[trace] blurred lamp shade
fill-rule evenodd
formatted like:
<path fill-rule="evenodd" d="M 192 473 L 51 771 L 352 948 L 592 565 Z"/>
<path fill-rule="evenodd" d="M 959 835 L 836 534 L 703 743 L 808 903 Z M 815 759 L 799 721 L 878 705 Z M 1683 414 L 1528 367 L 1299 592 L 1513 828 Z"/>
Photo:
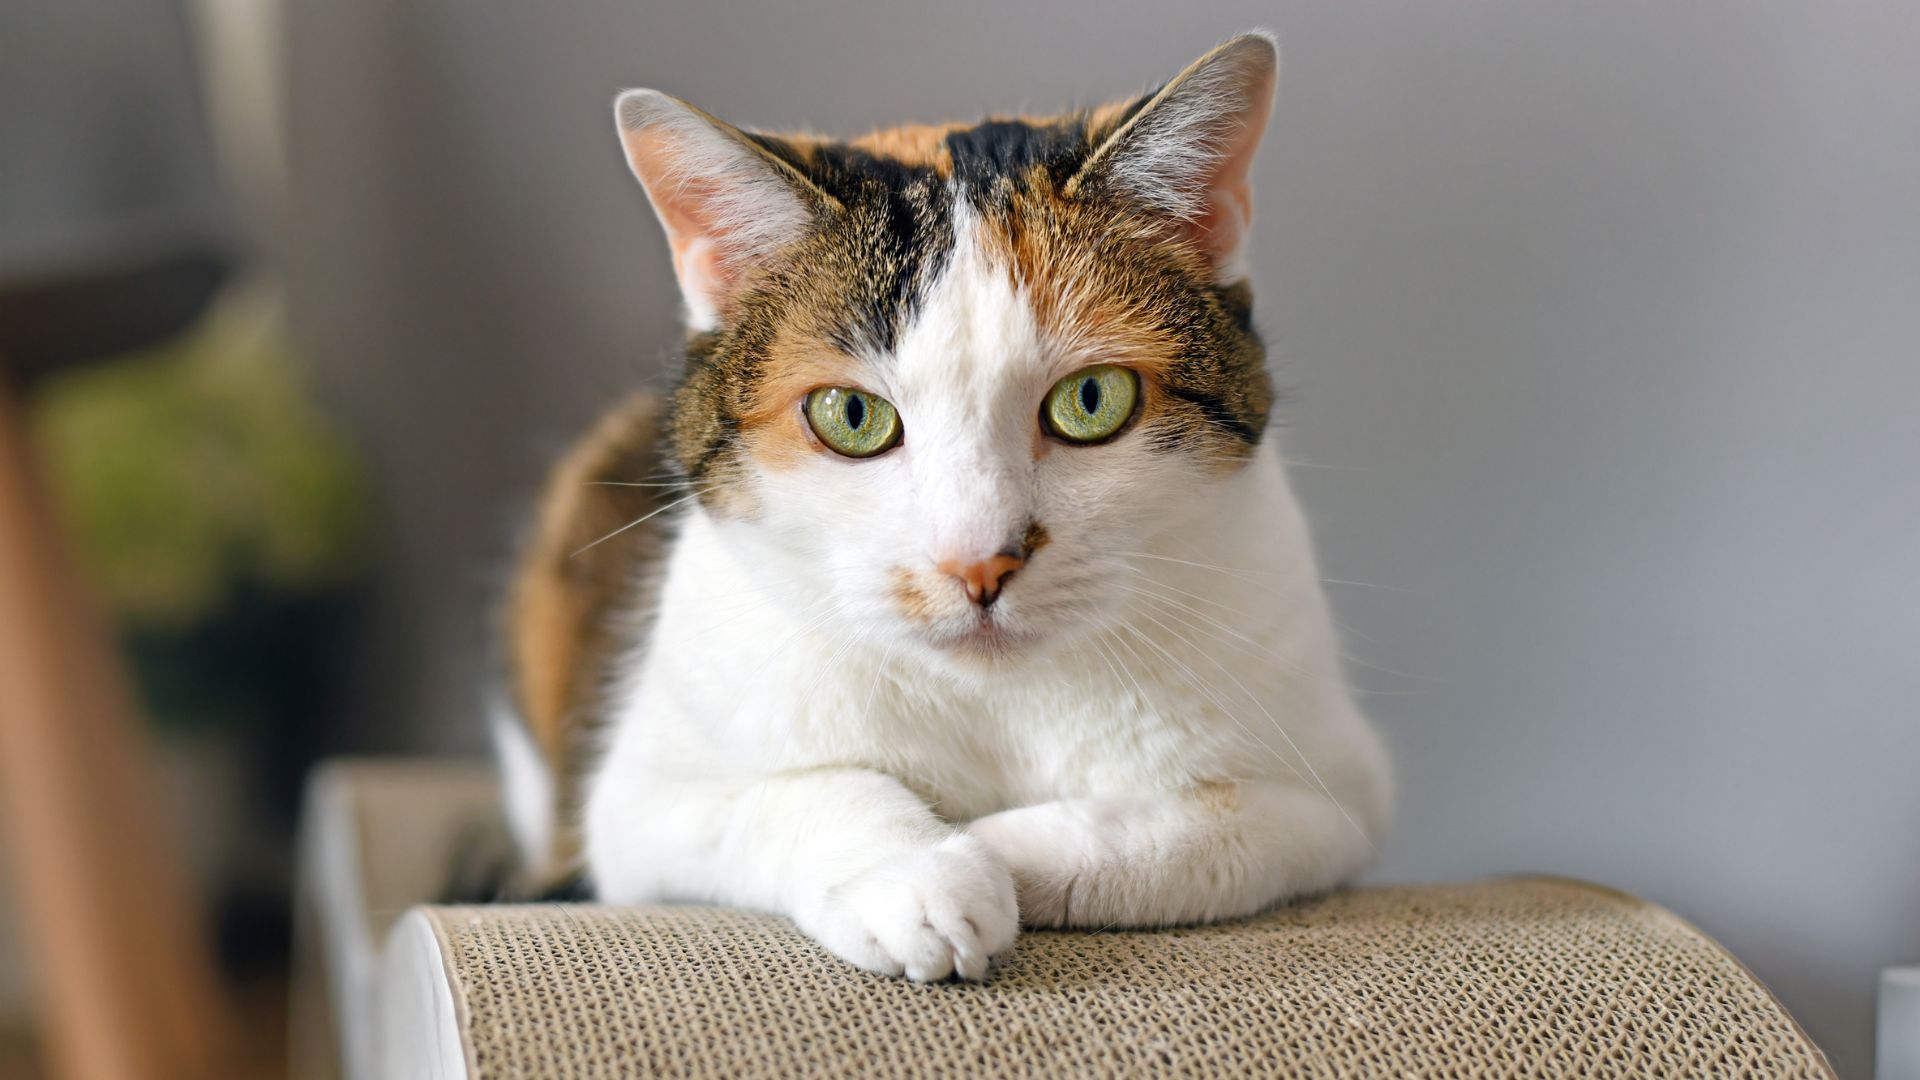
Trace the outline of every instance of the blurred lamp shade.
<path fill-rule="evenodd" d="M 204 116 L 188 32 L 181 10 L 169 3 L 44 0 L 10 0 L 0 7 L 0 246 L 0 371 L 16 383 L 67 363 L 126 352 L 161 340 L 187 325 L 201 312 L 222 277 L 232 233 Z"/>

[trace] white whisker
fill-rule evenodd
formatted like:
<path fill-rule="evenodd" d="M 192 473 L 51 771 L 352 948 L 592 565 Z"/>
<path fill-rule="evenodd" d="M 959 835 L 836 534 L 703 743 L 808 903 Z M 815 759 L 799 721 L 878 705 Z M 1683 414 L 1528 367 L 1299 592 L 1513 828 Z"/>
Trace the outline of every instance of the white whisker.
<path fill-rule="evenodd" d="M 1177 564 L 1231 576 L 1246 578 L 1250 580 L 1278 580 L 1274 575 L 1244 570 L 1169 556 L 1143 552 L 1114 552 L 1113 554 L 1126 558 L 1143 558 Z"/>
<path fill-rule="evenodd" d="M 1146 693 L 1138 680 L 1126 666 L 1124 660 L 1120 659 L 1116 653 L 1113 660 L 1118 664 L 1120 671 L 1124 673 L 1127 679 L 1133 686 L 1143 705 L 1150 705 L 1153 701 Z M 1102 631 L 1101 637 L 1109 635 L 1111 630 Z M 1115 643 L 1120 639 L 1114 638 Z"/>
<path fill-rule="evenodd" d="M 1249 614 L 1236 607 L 1203 595 L 1178 588 L 1155 578 L 1147 571 L 1139 567 L 1121 564 L 1123 568 L 1141 577 L 1149 584 L 1219 608 L 1231 615 L 1243 618 L 1252 618 Z"/>
<path fill-rule="evenodd" d="M 1145 552 L 1113 552 L 1121 558 L 1142 558 L 1177 564 L 1226 575 L 1244 578 L 1249 580 L 1277 582 L 1281 580 L 1278 576 L 1258 571 L 1231 567 Z M 1407 591 L 1403 587 L 1355 580 L 1320 577 L 1319 581 L 1330 584 L 1380 589 L 1394 591 Z"/>
<path fill-rule="evenodd" d="M 1329 584 L 1360 587 L 1402 592 L 1408 591 L 1404 587 L 1384 584 L 1363 582 L 1354 580 L 1339 579 L 1324 577 L 1317 579 L 1324 583 Z"/>
<path fill-rule="evenodd" d="M 879 687 L 883 679 L 897 643 L 888 644 L 876 669 L 874 679 L 863 708 L 863 727 L 869 726 L 871 717 L 871 709 Z"/>
<path fill-rule="evenodd" d="M 1184 674 L 1197 690 L 1217 709 L 1243 733 L 1252 744 L 1264 750 L 1298 779 L 1303 784 L 1309 784 L 1308 778 L 1293 763 L 1254 733 L 1239 717 L 1192 668 L 1123 618 L 1120 623 L 1120 628 L 1154 650 L 1178 671 Z M 1128 651 L 1144 664 L 1144 660 L 1136 650 L 1123 639 L 1114 639 L 1127 647 Z"/>
<path fill-rule="evenodd" d="M 1183 635 L 1162 623 L 1151 615 L 1143 612 L 1144 616 L 1172 634 L 1214 664 L 1264 715 L 1300 759 L 1320 789 L 1353 829 L 1367 844 L 1370 850 L 1377 850 L 1370 836 L 1357 823 L 1333 793 L 1292 737 L 1260 700 L 1224 665 Z"/>
<path fill-rule="evenodd" d="M 1263 647 L 1251 638 L 1221 622 L 1177 600 L 1156 594 L 1146 589 L 1137 588 L 1122 582 L 1114 582 L 1116 586 L 1126 591 L 1187 612 L 1203 620 L 1231 637 L 1256 649 L 1255 655 L 1265 656 Z"/>
<path fill-rule="evenodd" d="M 668 503 L 570 553 L 569 558 L 576 557 L 580 554 L 637 526 L 667 511 L 698 498 L 707 492 L 699 491 Z"/>

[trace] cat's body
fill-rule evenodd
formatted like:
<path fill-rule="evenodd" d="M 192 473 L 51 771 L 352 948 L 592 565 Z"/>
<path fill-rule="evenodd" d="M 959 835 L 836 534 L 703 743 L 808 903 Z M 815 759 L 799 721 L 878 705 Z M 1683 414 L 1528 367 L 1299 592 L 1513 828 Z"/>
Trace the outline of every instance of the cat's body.
<path fill-rule="evenodd" d="M 1246 175 L 1272 93 L 1272 45 L 1254 36 L 1224 45 L 1153 96 L 1062 120 L 884 132 L 852 146 L 744 135 L 651 91 L 621 99 L 629 156 L 667 228 L 695 329 L 688 377 L 673 401 L 667 453 L 684 490 L 626 486 L 661 482 L 646 450 L 651 405 L 624 406 L 562 467 L 510 608 L 517 718 L 499 725 L 513 817 L 530 860 L 553 867 L 579 855 L 599 896 L 616 903 L 682 898 L 779 911 L 854 964 L 922 979 L 981 975 L 1020 925 L 1151 925 L 1228 917 L 1341 882 L 1363 867 L 1389 814 L 1390 782 L 1383 749 L 1352 703 L 1302 518 L 1265 425 L 1272 397 L 1239 259 L 1248 213 Z M 650 521 L 598 542 L 602 534 L 685 499 L 669 539 Z"/>

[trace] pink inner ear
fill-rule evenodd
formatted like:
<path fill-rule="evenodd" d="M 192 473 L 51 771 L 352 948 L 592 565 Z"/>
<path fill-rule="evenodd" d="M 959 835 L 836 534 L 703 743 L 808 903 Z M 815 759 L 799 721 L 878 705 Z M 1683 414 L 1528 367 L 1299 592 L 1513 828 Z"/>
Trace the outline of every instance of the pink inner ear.
<path fill-rule="evenodd" d="M 717 308 L 719 299 L 728 293 L 736 275 L 728 274 L 714 241 L 702 235 L 692 235 L 682 239 L 682 234 L 669 231 L 674 269 L 684 291 L 706 297 L 710 306 Z"/>
<path fill-rule="evenodd" d="M 1209 194 L 1206 211 L 1190 224 L 1193 240 L 1210 258 L 1217 267 L 1232 263 L 1237 256 L 1252 219 L 1252 196 L 1250 183 L 1243 179 L 1237 183 L 1215 188 Z"/>
<path fill-rule="evenodd" d="M 1270 66 L 1254 77 L 1244 91 L 1245 108 L 1237 115 L 1238 125 L 1226 138 L 1205 183 L 1207 194 L 1204 212 L 1190 224 L 1193 240 L 1212 260 L 1217 269 L 1233 271 L 1252 220 L 1252 166 L 1272 110 L 1276 74 Z"/>
<path fill-rule="evenodd" d="M 653 125 L 622 133 L 631 168 L 646 190 L 669 242 L 676 275 L 690 302 L 709 311 L 717 311 L 738 274 L 731 272 L 723 255 L 724 235 L 715 210 L 719 204 L 712 182 L 686 174 L 679 156 L 683 151 Z"/>

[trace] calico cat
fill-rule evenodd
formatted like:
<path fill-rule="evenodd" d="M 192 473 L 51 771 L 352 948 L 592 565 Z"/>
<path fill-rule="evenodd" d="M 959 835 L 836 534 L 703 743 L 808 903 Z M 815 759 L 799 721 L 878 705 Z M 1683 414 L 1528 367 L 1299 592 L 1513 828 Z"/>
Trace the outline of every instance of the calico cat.
<path fill-rule="evenodd" d="M 642 396 L 615 408 L 557 469 L 505 610 L 510 685 L 496 730 L 515 835 L 534 877 L 582 869 L 597 897 L 616 903 L 685 899 L 779 912 L 852 965 L 918 980 L 981 979 L 1020 927 L 1141 926 L 1223 919 L 1342 883 L 1364 867 L 1390 814 L 1390 765 L 1348 691 L 1307 533 L 1268 427 L 1274 399 L 1243 260 L 1251 213 L 1249 171 L 1273 102 L 1277 55 L 1270 37 L 1250 33 L 1215 49 L 1152 94 L 1054 118 L 895 128 L 848 141 L 744 132 L 656 90 L 627 91 L 615 106 L 627 158 L 667 234 L 690 325 L 682 380 L 668 402 Z"/>

